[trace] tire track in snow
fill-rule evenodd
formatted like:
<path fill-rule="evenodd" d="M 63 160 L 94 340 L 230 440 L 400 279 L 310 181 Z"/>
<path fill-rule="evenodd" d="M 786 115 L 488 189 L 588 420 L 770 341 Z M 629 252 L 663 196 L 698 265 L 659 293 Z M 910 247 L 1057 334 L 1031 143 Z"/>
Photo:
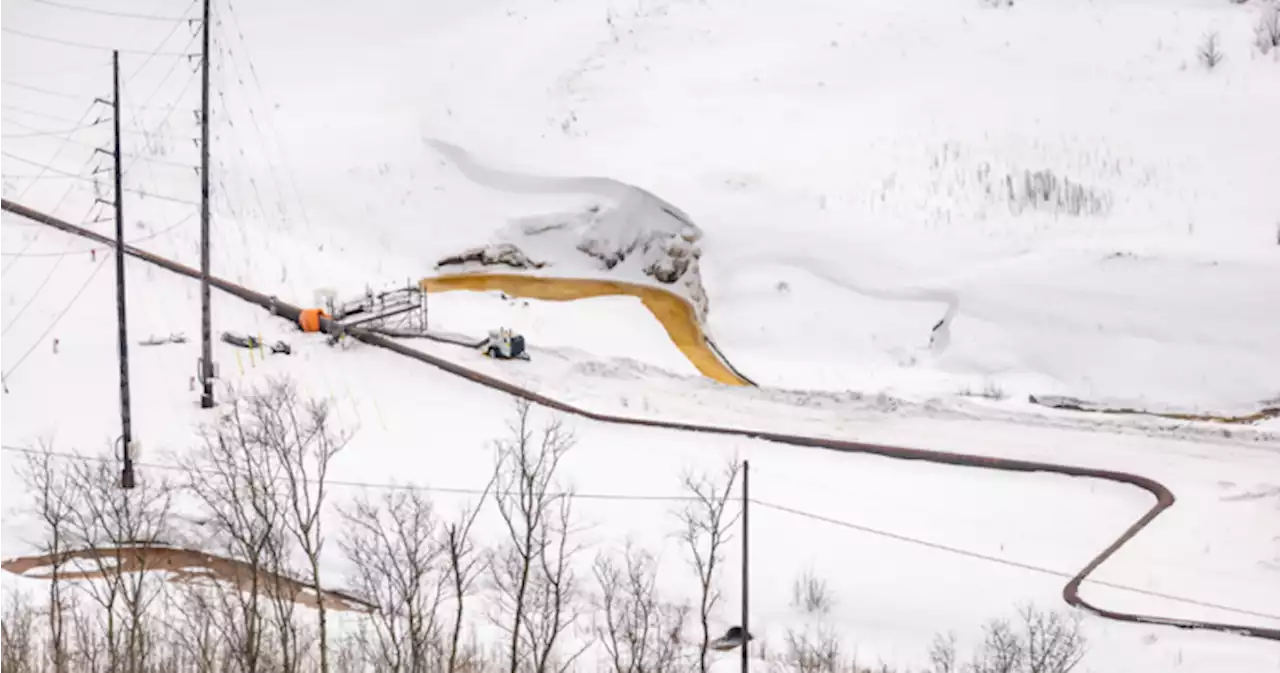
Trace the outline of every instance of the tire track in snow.
<path fill-rule="evenodd" d="M 1098 479 L 1140 488 L 1153 496 L 1156 502 L 1119 536 L 1073 576 L 1062 589 L 1062 597 L 1067 604 L 1115 621 L 1214 631 L 1280 642 L 1280 628 L 1186 619 L 1106 609 L 1082 597 L 1079 589 L 1094 571 L 1175 503 L 1175 496 L 1166 486 L 1151 478 L 1131 473 L 1077 466 L 795 435 L 737 427 L 730 427 L 610 415 L 581 408 L 450 361 L 420 351 L 367 330 L 346 327 L 322 318 L 322 330 L 328 333 L 342 332 L 363 342 L 424 363 L 491 389 L 509 394 L 557 411 L 604 423 L 751 438 L 780 444 L 927 462 L 946 465 L 1020 473 L 1045 472 L 1075 477 Z M 216 277 L 209 277 L 212 287 L 269 310 L 272 314 L 296 324 L 302 309 L 279 301 L 274 297 Z M 115 243 L 113 239 L 4 199 L 3 209 L 34 221 L 111 246 Z M 202 276 L 197 270 L 126 244 L 125 253 L 186 277 L 198 279 Z"/>

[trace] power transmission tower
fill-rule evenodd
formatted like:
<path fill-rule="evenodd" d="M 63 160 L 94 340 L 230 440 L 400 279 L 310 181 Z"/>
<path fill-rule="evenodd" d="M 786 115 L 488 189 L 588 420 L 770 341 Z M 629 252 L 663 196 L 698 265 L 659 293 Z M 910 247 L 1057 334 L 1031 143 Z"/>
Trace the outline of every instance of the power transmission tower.
<path fill-rule="evenodd" d="M 202 349 L 199 364 L 199 378 L 202 385 L 201 407 L 205 409 L 214 407 L 213 386 L 215 370 L 212 358 L 212 346 L 210 268 L 209 151 L 209 106 L 210 84 L 209 68 L 210 58 L 210 0 L 203 0 L 202 42 L 202 64 L 201 141 L 201 288 Z"/>
<path fill-rule="evenodd" d="M 121 478 L 121 488 L 134 489 L 135 479 L 133 461 L 133 449 L 128 354 L 126 295 L 123 191 L 122 186 L 120 81 L 119 52 L 113 50 L 113 79 L 114 173 L 115 247 L 120 395 L 121 420 L 122 430 L 120 451 L 123 463 Z"/>

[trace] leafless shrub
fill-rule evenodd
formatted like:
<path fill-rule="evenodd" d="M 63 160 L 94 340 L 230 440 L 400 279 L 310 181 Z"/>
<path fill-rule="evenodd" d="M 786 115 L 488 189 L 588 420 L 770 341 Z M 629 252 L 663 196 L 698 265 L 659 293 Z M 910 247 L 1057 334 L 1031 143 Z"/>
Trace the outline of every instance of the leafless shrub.
<path fill-rule="evenodd" d="M 1008 622 L 1003 620 L 996 620 L 984 626 L 984 641 L 981 649 L 970 666 L 970 673 L 1020 673 L 1027 653 L 1024 644 Z"/>
<path fill-rule="evenodd" d="M 342 509 L 347 528 L 340 545 L 354 570 L 355 589 L 378 607 L 372 619 L 373 638 L 357 638 L 360 654 L 380 671 L 424 671 L 437 661 L 441 652 L 441 628 L 437 616 L 449 579 L 445 549 L 437 538 L 439 523 L 431 502 L 418 490 L 388 491 L 376 502 L 362 496 L 348 509 Z"/>
<path fill-rule="evenodd" d="M 783 663 L 796 673 L 858 673 L 858 668 L 852 659 L 844 655 L 839 637 L 834 631 L 827 628 L 820 627 L 810 632 L 802 632 L 788 629 L 785 636 L 786 644 L 783 656 Z"/>
<path fill-rule="evenodd" d="M 335 654 L 333 662 L 333 673 L 363 673 L 366 669 L 366 659 L 364 649 L 364 643 L 357 634 L 345 634 L 338 637 L 335 646 Z"/>
<path fill-rule="evenodd" d="M 1056 612 L 1047 613 L 1029 605 L 1018 608 L 1020 630 L 1005 620 L 994 620 L 984 627 L 984 642 L 968 669 L 969 673 L 1068 673 L 1080 663 L 1086 651 L 1086 641 L 1080 630 L 1080 616 L 1073 614 L 1069 616 Z"/>
<path fill-rule="evenodd" d="M 1013 212 L 1019 213 L 1026 208 L 1076 216 L 1088 216 L 1105 214 L 1110 209 L 1111 199 L 1106 193 L 1058 176 L 1050 170 L 1024 171 L 1006 176 L 1004 186 L 1005 196 Z"/>
<path fill-rule="evenodd" d="M 928 652 L 930 667 L 926 673 L 960 673 L 956 645 L 955 634 L 949 633 L 945 635 L 936 635 Z"/>
<path fill-rule="evenodd" d="M 0 625 L 0 669 L 6 673 L 35 673 L 43 668 L 38 663 L 44 658 L 38 643 L 40 639 L 37 631 L 38 611 L 29 598 L 17 591 L 11 590 L 6 598 Z"/>
<path fill-rule="evenodd" d="M 189 668 L 197 673 L 217 673 L 229 669 L 247 672 L 262 670 L 262 663 L 273 658 L 277 640 L 270 638 L 266 628 L 262 628 L 264 642 L 255 650 L 248 652 L 244 639 L 239 642 L 231 639 L 230 627 L 237 616 L 228 610 L 232 604 L 227 600 L 211 601 L 203 587 L 184 583 L 176 592 L 175 603 L 179 617 L 174 641 Z M 228 591 L 227 587 L 215 587 L 220 591 Z"/>
<path fill-rule="evenodd" d="M 558 646 L 562 637 L 581 617 L 578 602 L 578 579 L 570 563 L 580 548 L 571 543 L 572 493 L 553 491 L 558 465 L 575 440 L 558 419 L 547 422 L 535 438 L 530 417 L 530 403 L 518 399 L 510 437 L 497 442 L 494 501 L 504 523 L 507 541 L 491 554 L 490 573 L 497 596 L 491 620 L 506 631 L 509 641 L 507 664 L 511 673 L 527 668 L 538 673 L 568 670 L 583 650 L 561 657 Z"/>
<path fill-rule="evenodd" d="M 976 397 L 999 401 L 1007 398 L 1008 396 L 1004 388 L 994 381 L 986 381 L 981 389 L 977 390 L 967 387 L 960 390 L 959 395 L 967 397 Z"/>
<path fill-rule="evenodd" d="M 791 603 L 792 607 L 811 615 L 827 615 L 834 605 L 834 595 L 824 578 L 820 578 L 813 569 L 808 569 L 793 580 Z"/>
<path fill-rule="evenodd" d="M 694 499 L 677 513 L 682 526 L 679 536 L 690 553 L 690 561 L 699 581 L 699 601 L 698 616 L 701 633 L 698 654 L 699 672 L 708 672 L 708 650 L 713 637 L 710 624 L 713 613 L 721 598 L 717 581 L 719 568 L 723 560 L 724 547 L 732 538 L 732 531 L 740 515 L 729 513 L 729 502 L 742 466 L 735 460 L 726 465 L 719 476 L 687 474 L 683 477 L 683 487 Z"/>
<path fill-rule="evenodd" d="M 1280 47 L 1280 5 L 1274 4 L 1269 4 L 1262 7 L 1255 28 L 1255 44 L 1262 54 L 1269 54 L 1271 50 Z"/>
<path fill-rule="evenodd" d="M 593 571 L 600 594 L 598 606 L 599 619 L 593 631 L 609 656 L 610 669 L 615 673 L 668 673 L 678 670 L 679 657 L 684 645 L 683 632 L 689 611 L 689 605 L 669 603 L 663 600 L 657 589 L 657 564 L 652 554 L 636 549 L 629 540 L 622 555 L 621 563 L 609 554 L 601 553 L 595 560 Z"/>
<path fill-rule="evenodd" d="M 1219 38 L 1218 33 L 1214 32 L 1206 35 L 1197 50 L 1197 56 L 1202 65 L 1207 69 L 1213 70 L 1226 56 L 1220 51 Z"/>

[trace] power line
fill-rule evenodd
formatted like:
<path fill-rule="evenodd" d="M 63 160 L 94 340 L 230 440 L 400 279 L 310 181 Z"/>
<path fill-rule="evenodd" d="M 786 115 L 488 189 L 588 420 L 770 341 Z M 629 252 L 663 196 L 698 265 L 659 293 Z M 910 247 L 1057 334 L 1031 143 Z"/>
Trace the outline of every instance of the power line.
<path fill-rule="evenodd" d="M 4 119 L 3 123 L 12 125 L 32 132 L 28 134 L 6 134 L 2 137 L 32 137 L 64 134 L 68 135 L 67 141 L 75 143 L 84 141 L 72 140 L 69 136 L 73 133 L 84 130 L 90 130 L 98 127 L 109 121 L 110 117 L 101 117 L 94 121 L 68 129 L 56 131 L 43 130 L 25 123 L 11 119 Z M 122 133 L 134 135 L 147 135 L 143 132 L 130 129 L 122 129 Z"/>
<path fill-rule="evenodd" d="M 480 495 L 486 493 L 486 489 L 474 488 L 452 487 L 336 480 L 326 480 L 326 484 L 335 486 L 363 488 L 374 490 L 401 490 L 468 495 Z M 546 493 L 550 497 L 570 497 L 587 500 L 654 502 L 686 502 L 700 500 L 694 496 L 672 495 L 634 494 L 562 491 Z M 41 450 L 4 444 L 0 450 L 35 455 L 47 455 L 60 458 L 90 462 L 112 462 L 116 459 L 97 456 L 88 456 L 75 453 Z M 158 470 L 217 476 L 222 473 L 207 469 L 191 468 L 173 464 L 135 462 L 135 466 Z M 491 489 L 487 493 L 502 493 Z"/>
<path fill-rule="evenodd" d="M 32 91 L 55 97 L 74 100 L 87 100 L 92 97 L 81 94 L 75 94 L 57 91 L 44 88 L 11 80 L 0 80 L 2 84 L 18 88 Z M 7 33 L 9 29 L 4 28 Z"/>
<path fill-rule="evenodd" d="M 36 348 L 41 344 L 44 339 L 70 310 L 88 287 L 95 276 L 104 267 L 108 257 L 104 255 L 102 259 L 69 301 L 49 325 L 36 339 L 30 348 L 24 352 L 8 371 L 3 373 L 3 377 L 8 379 Z"/>
<path fill-rule="evenodd" d="M 282 171 L 287 179 L 302 216 L 304 226 L 310 231 L 311 223 L 306 206 L 302 199 L 292 172 L 289 168 L 290 162 L 276 130 L 271 109 L 255 67 L 240 25 L 235 16 L 235 10 L 230 0 L 226 0 L 227 16 L 239 40 L 253 84 L 258 93 L 260 101 L 264 104 L 266 123 L 275 142 L 276 148 L 282 164 Z M 284 200 L 284 191 L 280 189 L 281 199 Z M 232 67 L 237 67 L 233 59 Z M 256 119 L 253 120 L 256 128 Z"/>
<path fill-rule="evenodd" d="M 75 5 L 66 4 L 52 0 L 29 0 L 33 2 L 63 9 L 116 17 L 158 21 L 185 21 L 187 17 L 179 16 L 164 16 L 133 13 L 99 9 Z"/>
<path fill-rule="evenodd" d="M 64 123 L 76 124 L 75 120 L 69 118 L 49 114 L 5 103 L 0 108 L 43 118 Z"/>
<path fill-rule="evenodd" d="M 752 500 L 753 503 L 771 509 L 871 534 L 925 547 L 1022 569 L 1069 579 L 1071 574 L 1015 561 L 914 538 L 877 529 L 808 512 L 766 502 Z"/>
<path fill-rule="evenodd" d="M 134 50 L 116 50 L 108 48 L 107 50 L 114 51 L 119 51 L 122 53 L 142 53 L 146 54 L 146 58 L 142 64 L 127 80 L 130 81 L 139 74 L 144 66 L 150 62 L 152 58 L 163 53 L 160 50 L 174 34 L 182 22 L 178 21 L 164 38 L 157 45 L 155 49 L 148 52 L 141 52 Z M 76 43 L 60 40 L 46 38 L 13 30 L 7 27 L 0 28 L 6 32 L 34 39 L 44 39 L 51 42 L 59 43 L 82 47 L 92 48 L 95 46 L 82 43 Z M 61 205 L 72 192 L 75 186 L 74 181 L 63 194 L 50 212 L 53 215 Z M 77 141 L 72 141 L 69 133 L 64 139 L 58 150 L 50 160 L 52 164 L 65 148 L 70 144 Z M 169 106 L 160 125 L 166 124 L 172 116 L 178 100 L 174 100 Z M 76 127 L 81 125 L 92 110 L 94 106 L 101 102 L 96 97 L 93 102 L 85 112 L 80 119 L 75 122 Z M 61 94 L 18 83 L 11 83 L 11 85 L 33 89 L 42 91 L 51 95 L 57 96 L 70 97 L 70 94 Z M 18 258 L 29 249 L 39 238 L 40 234 L 39 230 L 34 238 L 28 241 L 19 252 Z M 38 181 L 38 177 L 30 183 L 19 195 L 20 200 Z M 0 271 L 0 276 L 8 273 L 11 269 L 17 258 L 15 257 L 14 261 L 4 266 Z M 135 155 L 127 168 L 131 169 L 142 158 L 141 155 Z M 172 67 L 162 80 L 157 86 L 157 92 L 164 83 L 172 72 Z M 97 152 L 95 151 L 85 163 L 86 166 L 96 158 Z M 154 163 L 170 164 L 173 163 L 157 159 L 148 159 Z M 187 88 L 190 86 L 191 80 L 189 80 L 183 90 L 179 95 L 179 99 L 185 93 Z M 179 60 L 188 56 L 185 52 L 181 54 L 177 54 L 180 58 L 174 60 Z M 47 166 L 41 168 L 39 175 L 43 176 L 47 168 Z M 192 7 L 196 5 L 197 0 L 192 0 L 187 11 Z M 170 197 L 166 200 L 172 200 L 185 203 L 185 201 Z M 147 101 L 148 105 L 156 92 L 153 92 L 152 96 Z M 191 42 L 189 42 L 184 49 L 189 49 Z M 189 167 L 179 164 L 173 164 L 186 168 Z M 115 101 L 118 107 L 119 101 Z M 55 271 L 51 270 L 50 275 Z M 119 194 L 115 198 L 119 199 Z"/>
<path fill-rule="evenodd" d="M 81 126 L 99 102 L 95 99 L 85 110 L 79 119 L 74 122 L 74 126 Z M 73 184 L 63 194 L 49 212 L 54 215 L 57 210 L 72 192 Z M 70 143 L 67 136 L 49 161 L 50 164 L 56 160 Z M 42 231 L 37 231 L 36 235 L 23 246 L 19 253 L 26 252 L 40 237 Z M 28 186 L 21 191 L 18 197 L 20 201 L 38 181 L 33 180 Z M 8 273 L 13 266 L 12 262 L 0 269 L 0 277 Z M 82 165 L 81 170 L 86 167 L 94 160 L 96 156 L 92 155 Z M 41 166 L 39 175 L 43 175 L 46 171 L 47 164 Z"/>
<path fill-rule="evenodd" d="M 79 48 L 106 51 L 118 51 L 122 53 L 151 56 L 155 55 L 174 56 L 188 56 L 189 54 L 178 52 L 151 52 L 142 50 L 126 49 L 108 46 L 91 44 L 75 41 L 38 35 L 16 30 L 5 26 L 0 27 L 0 31 L 29 39 Z"/>
<path fill-rule="evenodd" d="M 126 174 L 138 162 L 143 162 L 193 170 L 197 168 L 193 165 L 158 158 L 136 153 L 128 153 L 123 156 L 132 160 L 125 168 Z M 92 181 L 92 178 L 37 162 L 0 149 L 0 153 L 12 159 L 35 167 L 39 167 L 52 173 L 67 177 L 78 178 Z M 84 141 L 65 139 L 68 143 L 81 146 L 86 148 L 105 152 L 105 148 Z"/>
<path fill-rule="evenodd" d="M 752 504 L 789 514 L 896 540 L 1002 565 L 1049 575 L 1059 578 L 1069 579 L 1074 576 L 1069 573 L 962 549 L 913 537 L 880 530 L 772 503 L 751 499 Z M 1088 583 L 1192 605 L 1250 616 L 1280 620 L 1280 616 L 1159 592 L 1107 581 L 1085 579 Z M 473 495 L 484 494 L 484 489 L 329 480 L 329 485 L 384 490 L 404 490 Z M 682 496 L 637 494 L 556 492 L 548 494 L 554 496 L 569 496 L 586 500 L 687 502 L 699 500 L 694 496 Z M 105 462 L 110 459 L 64 452 L 58 452 L 3 445 L 0 449 L 32 455 L 48 455 L 73 460 Z M 181 466 L 150 463 L 135 463 L 149 469 L 185 472 L 200 475 L 216 475 L 214 471 L 186 468 Z"/>
<path fill-rule="evenodd" d="M 123 191 L 133 193 L 141 197 L 145 200 L 147 198 L 152 198 L 160 200 L 184 205 L 199 206 L 199 203 L 191 200 L 158 193 L 149 192 L 144 190 L 133 188 L 124 188 Z"/>
<path fill-rule="evenodd" d="M 157 45 L 154 51 L 150 52 L 136 70 L 125 79 L 126 83 L 132 81 L 145 67 L 154 57 L 160 54 L 160 50 L 176 32 L 186 19 L 184 18 L 174 23 L 173 27 Z M 183 55 L 188 53 L 194 39 L 193 35 L 193 40 L 183 47 Z M 191 1 L 184 13 L 190 10 L 195 4 L 196 0 Z M 161 80 L 167 79 L 168 74 Z"/>
<path fill-rule="evenodd" d="M 19 156 L 4 150 L 0 150 L 0 155 L 8 158 L 17 161 L 42 169 L 42 173 L 46 171 L 56 174 L 76 178 L 86 178 L 86 176 L 53 167 L 47 164 L 43 164 L 39 162 Z"/>
<path fill-rule="evenodd" d="M 126 246 L 135 246 L 139 243 L 157 238 L 167 234 L 188 223 L 197 214 L 192 212 L 176 222 L 160 230 L 125 242 Z M 73 256 L 112 246 L 96 246 L 73 251 L 38 253 L 0 253 L 4 257 L 21 257 L 44 258 Z"/>
<path fill-rule="evenodd" d="M 752 499 L 751 503 L 770 509 L 878 536 L 971 558 L 1066 579 L 1074 578 L 1073 574 L 1030 564 L 1011 560 L 882 530 L 784 506 Z M 1085 582 L 1116 589 L 1162 598 L 1167 600 L 1256 617 L 1280 620 L 1280 616 L 1143 589 L 1112 582 L 1090 579 L 1085 579 Z"/>
<path fill-rule="evenodd" d="M 17 122 L 9 121 L 11 123 L 22 128 L 32 129 L 26 133 L 18 133 L 0 134 L 0 138 L 22 138 L 45 137 L 53 135 L 69 135 L 78 131 L 90 129 L 102 124 L 106 120 L 99 120 L 89 124 L 69 129 L 47 130 L 35 130 L 23 124 Z"/>
<path fill-rule="evenodd" d="M 12 73 L 21 77 L 45 77 L 67 73 L 96 71 L 110 67 L 110 62 L 99 62 L 91 65 L 75 65 L 36 71 L 22 71 Z"/>
<path fill-rule="evenodd" d="M 74 179 L 73 176 L 61 175 L 19 174 L 21 173 L 2 173 L 3 180 L 34 180 L 57 179 Z"/>
<path fill-rule="evenodd" d="M 27 302 L 23 304 L 4 327 L 4 329 L 0 329 L 0 338 L 4 338 L 4 335 L 9 333 L 22 317 L 23 313 L 27 313 L 27 308 L 30 308 L 36 300 L 45 289 L 45 285 L 49 285 L 49 282 L 54 276 L 55 271 L 58 271 L 58 265 L 62 264 L 65 256 L 61 256 L 49 267 L 49 271 L 36 287 L 35 292 L 31 292 L 31 297 L 27 297 Z M 69 251 L 76 239 L 72 238 L 67 238 L 67 247 L 63 252 Z M 13 266 L 18 260 L 10 261 L 8 266 Z M 22 248 L 24 253 L 28 246 Z M 85 213 L 86 219 L 89 212 Z M 34 237 L 31 242 L 36 242 Z M 94 211 L 91 206 L 90 212 Z"/>

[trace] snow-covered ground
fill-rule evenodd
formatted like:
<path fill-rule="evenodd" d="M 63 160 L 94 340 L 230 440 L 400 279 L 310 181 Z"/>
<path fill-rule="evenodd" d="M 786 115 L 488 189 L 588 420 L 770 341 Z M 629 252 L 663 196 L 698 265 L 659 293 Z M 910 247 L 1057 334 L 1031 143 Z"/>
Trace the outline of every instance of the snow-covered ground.
<path fill-rule="evenodd" d="M 1280 444 L 1276 422 L 1244 429 L 1027 411 L 1026 394 L 1061 394 L 1134 406 L 1224 412 L 1249 410 L 1280 395 L 1280 293 L 1280 199 L 1270 177 L 1280 173 L 1280 63 L 1253 48 L 1253 26 L 1264 3 L 1051 0 L 996 9 L 976 2 L 536 1 L 367 6 L 279 0 L 220 8 L 214 120 L 214 273 L 306 305 L 323 286 L 348 294 L 429 274 L 439 258 L 557 219 L 580 224 L 592 206 L 631 207 L 646 217 L 666 201 L 697 226 L 708 334 L 762 390 L 731 390 L 700 379 L 637 301 L 618 297 L 552 305 L 451 292 L 431 299 L 433 325 L 468 334 L 506 323 L 530 337 L 534 361 L 498 364 L 453 346 L 417 345 L 588 408 L 996 455 L 1012 455 L 1131 471 L 1164 481 L 1179 503 L 1098 571 L 1098 579 L 1257 613 L 1251 616 L 1088 584 L 1084 596 L 1119 609 L 1277 626 L 1280 601 Z M 761 500 L 1072 573 L 1149 505 L 1142 493 L 1078 480 L 1000 475 L 574 421 L 581 442 L 570 469 L 583 491 L 672 492 L 682 466 L 710 465 L 735 452 L 752 459 Z M 361 429 L 340 470 L 348 481 L 400 479 L 410 463 L 433 485 L 479 485 L 506 402 L 500 396 L 370 349 L 334 350 L 226 297 L 215 300 L 217 327 L 293 340 L 296 355 L 251 363 L 218 344 L 223 378 L 239 381 L 287 370 Z M 108 262 L 50 332 L 44 331 L 85 282 L 104 250 L 4 216 L 4 444 L 28 444 L 56 430 L 58 446 L 96 449 L 116 433 L 112 270 Z M 764 510 L 756 518 L 760 576 L 789 578 L 810 563 L 832 578 L 842 599 L 834 617 L 865 661 L 919 662 L 933 632 L 953 628 L 973 640 L 979 623 L 1028 597 L 1052 605 L 1063 581 L 926 550 Z M 10 154 L 85 176 L 110 124 L 75 133 L 80 146 L 31 131 L 69 129 L 111 83 L 101 53 L 4 35 L 4 196 L 77 222 L 96 219 L 93 184 L 45 177 Z M 147 452 L 189 446 L 199 316 L 196 286 L 131 262 L 131 336 L 185 331 L 188 344 L 134 349 L 134 415 Z M 125 102 L 151 108 L 130 113 L 126 151 L 146 156 L 126 174 L 126 188 L 197 201 L 190 70 L 162 57 L 124 54 Z M 1275 670 L 1276 647 L 1233 637 L 1089 621 L 1090 670 Z M 149 52 L 171 28 L 28 3 L 4 5 L 5 28 L 102 45 L 117 28 L 123 45 Z M 129 193 L 127 235 L 141 247 L 194 265 L 199 257 L 192 206 Z M 482 165 L 524 176 L 610 179 L 517 193 L 477 182 L 435 140 L 464 149 Z M 659 505 L 591 503 L 602 536 L 654 535 Z M 539 274 L 645 276 L 627 265 L 607 271 L 569 242 L 527 251 L 553 262 Z M 757 589 L 758 620 L 775 632 L 787 619 L 789 580 Z M 1207 72 L 1194 53 L 1207 32 L 1217 31 L 1227 60 Z M 181 27 L 164 42 L 167 51 L 194 51 Z M 4 554 L 22 551 L 22 536 L 5 523 Z M 117 3 L 136 12 L 160 11 L 146 3 Z M 64 99 L 13 82 L 79 95 Z M 6 469 L 5 507 L 17 496 Z"/>

